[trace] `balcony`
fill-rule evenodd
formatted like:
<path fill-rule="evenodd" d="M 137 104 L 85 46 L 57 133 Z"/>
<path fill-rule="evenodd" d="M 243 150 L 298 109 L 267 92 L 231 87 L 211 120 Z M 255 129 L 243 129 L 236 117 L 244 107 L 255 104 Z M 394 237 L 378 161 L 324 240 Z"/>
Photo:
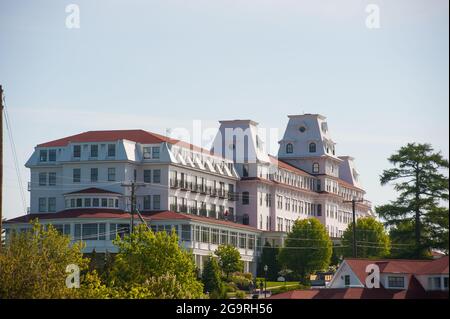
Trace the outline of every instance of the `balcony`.
<path fill-rule="evenodd" d="M 208 213 L 208 217 L 216 218 L 216 211 L 212 210 L 209 210 Z"/>
<path fill-rule="evenodd" d="M 218 191 L 216 188 L 210 188 L 208 194 L 212 197 L 217 197 Z"/>
<path fill-rule="evenodd" d="M 176 204 L 171 204 L 170 207 L 170 211 L 172 211 L 177 212 L 178 210 L 178 208 Z"/>
<path fill-rule="evenodd" d="M 228 194 L 228 200 L 233 201 L 238 201 L 238 195 L 240 195 L 236 192 L 230 192 L 226 193 Z"/>
<path fill-rule="evenodd" d="M 189 207 L 189 213 L 191 214 L 198 215 L 199 210 L 197 209 L 199 208 L 193 207 Z"/>
<path fill-rule="evenodd" d="M 200 215 L 206 217 L 208 213 L 206 208 L 201 208 L 200 211 Z"/>
<path fill-rule="evenodd" d="M 219 189 L 218 192 L 218 197 L 221 198 L 227 198 L 227 194 L 228 192 L 223 189 Z"/>
<path fill-rule="evenodd" d="M 188 211 L 188 207 L 185 205 L 180 205 L 179 207 L 179 211 L 182 213 L 187 213 Z"/>
<path fill-rule="evenodd" d="M 176 179 L 170 179 L 170 187 L 173 188 L 180 188 L 181 184 L 180 186 L 180 181 Z"/>

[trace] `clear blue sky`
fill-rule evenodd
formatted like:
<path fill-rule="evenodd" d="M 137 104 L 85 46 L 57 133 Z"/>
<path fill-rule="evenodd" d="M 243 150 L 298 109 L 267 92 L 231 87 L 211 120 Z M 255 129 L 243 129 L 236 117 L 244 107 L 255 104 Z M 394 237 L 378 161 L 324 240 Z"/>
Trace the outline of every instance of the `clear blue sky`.
<path fill-rule="evenodd" d="M 406 142 L 430 142 L 448 158 L 449 106 L 449 31 L 448 0 L 351 1 L 347 0 L 211 0 L 95 1 L 3 0 L 0 4 L 0 82 L 4 88 L 24 184 L 29 180 L 29 172 L 23 166 L 36 144 L 87 130 L 139 128 L 162 133 L 169 127 L 191 127 L 193 119 L 204 121 L 204 125 L 215 126 L 220 119 L 254 119 L 263 127 L 284 129 L 288 114 L 320 113 L 328 117 L 330 131 L 337 144 L 338 155 L 354 155 L 368 198 L 378 205 L 394 198 L 393 188 L 379 186 L 379 175 L 388 165 L 386 158 Z M 8 137 L 5 143 L 4 211 L 7 218 L 22 214 L 20 195 Z M 367 29 L 365 6 L 370 3 L 379 4 L 381 29 Z M 65 6 L 71 3 L 78 4 L 80 9 L 80 29 L 67 29 Z"/>

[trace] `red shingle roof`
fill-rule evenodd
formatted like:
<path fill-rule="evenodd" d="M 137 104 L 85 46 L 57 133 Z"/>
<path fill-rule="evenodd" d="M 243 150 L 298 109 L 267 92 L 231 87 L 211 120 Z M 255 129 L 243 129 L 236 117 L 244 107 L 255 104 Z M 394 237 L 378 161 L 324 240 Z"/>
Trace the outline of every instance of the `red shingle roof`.
<path fill-rule="evenodd" d="M 381 273 L 394 273 L 413 274 L 417 274 L 424 267 L 430 266 L 431 260 L 410 260 L 388 259 L 381 260 L 363 259 L 356 259 L 350 258 L 345 260 L 345 261 L 349 266 L 361 282 L 364 283 L 367 275 L 366 271 L 366 267 L 370 264 L 374 264 L 378 265 Z M 448 265 L 448 258 L 447 263 Z"/>
<path fill-rule="evenodd" d="M 269 155 L 269 156 L 271 163 L 272 164 L 277 166 L 283 169 L 288 170 L 295 173 L 306 176 L 310 176 L 312 177 L 315 175 L 310 174 L 307 172 L 279 159 L 271 155 Z"/>
<path fill-rule="evenodd" d="M 60 219 L 81 218 L 104 219 L 111 219 L 116 218 L 127 219 L 131 217 L 129 212 L 125 212 L 121 210 L 115 209 L 92 208 L 90 209 L 73 209 L 65 210 L 55 213 L 45 213 L 29 214 L 8 220 L 4 223 L 27 223 L 34 219 Z M 216 225 L 220 225 L 252 231 L 260 231 L 253 227 L 229 221 L 189 214 L 178 213 L 171 211 L 160 211 L 158 212 L 140 212 L 144 219 L 151 220 L 192 220 Z"/>
<path fill-rule="evenodd" d="M 410 282 L 408 290 L 386 289 L 382 287 L 369 289 L 367 288 L 358 288 L 354 287 L 350 288 L 329 288 L 291 291 L 271 296 L 269 299 L 446 299 L 450 296 L 448 292 L 440 291 L 425 291 L 419 282 L 413 277 Z"/>
<path fill-rule="evenodd" d="M 191 144 L 175 139 L 170 138 L 156 133 L 150 132 L 140 129 L 133 130 L 116 130 L 94 131 L 89 131 L 78 134 L 55 140 L 36 145 L 39 147 L 61 147 L 66 146 L 70 143 L 108 142 L 113 142 L 124 139 L 143 144 L 155 144 L 165 142 L 171 144 L 176 144 L 199 152 L 211 154 L 211 152 Z"/>

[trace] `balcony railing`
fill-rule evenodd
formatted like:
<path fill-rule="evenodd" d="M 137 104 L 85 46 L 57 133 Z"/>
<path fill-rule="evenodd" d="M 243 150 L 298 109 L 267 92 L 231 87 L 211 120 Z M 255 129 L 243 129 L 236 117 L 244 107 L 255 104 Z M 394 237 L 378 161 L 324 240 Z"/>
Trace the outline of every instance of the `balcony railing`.
<path fill-rule="evenodd" d="M 239 194 L 236 192 L 228 192 L 228 200 L 233 201 L 238 201 L 239 197 Z"/>
<path fill-rule="evenodd" d="M 194 214 L 197 215 L 199 211 L 199 209 L 195 207 L 189 207 L 189 212 L 190 214 Z"/>
<path fill-rule="evenodd" d="M 201 208 L 200 210 L 200 214 L 201 216 L 205 216 L 206 217 L 208 213 L 206 208 Z"/>

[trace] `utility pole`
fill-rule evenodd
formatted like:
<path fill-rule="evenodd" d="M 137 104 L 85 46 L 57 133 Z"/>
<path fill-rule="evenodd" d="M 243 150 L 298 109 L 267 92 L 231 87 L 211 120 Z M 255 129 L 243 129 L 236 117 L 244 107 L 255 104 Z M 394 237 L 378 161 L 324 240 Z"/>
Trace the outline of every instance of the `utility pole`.
<path fill-rule="evenodd" d="M 131 207 L 130 216 L 131 214 L 130 221 L 130 233 L 134 233 L 134 214 L 136 213 L 141 221 L 141 222 L 145 223 L 147 227 L 149 227 L 148 226 L 142 216 L 136 208 L 137 207 L 136 202 L 136 192 L 137 188 L 141 186 L 145 186 L 145 184 L 139 184 L 134 181 L 132 181 L 132 182 L 128 184 L 126 183 L 122 183 L 121 186 L 126 187 L 131 187 Z"/>
<path fill-rule="evenodd" d="M 352 213 L 353 237 L 353 257 L 356 258 L 357 258 L 357 249 L 356 230 L 356 203 L 359 202 L 364 202 L 364 200 L 356 200 L 354 197 L 352 200 L 348 201 L 343 201 L 343 203 L 351 203 L 352 205 Z"/>
<path fill-rule="evenodd" d="M 1 84 L 0 87 L 0 250 L 2 249 L 2 245 L 1 242 L 3 230 L 2 221 L 3 216 L 2 211 L 3 188 L 3 111 L 4 107 L 3 102 L 3 90 Z"/>

